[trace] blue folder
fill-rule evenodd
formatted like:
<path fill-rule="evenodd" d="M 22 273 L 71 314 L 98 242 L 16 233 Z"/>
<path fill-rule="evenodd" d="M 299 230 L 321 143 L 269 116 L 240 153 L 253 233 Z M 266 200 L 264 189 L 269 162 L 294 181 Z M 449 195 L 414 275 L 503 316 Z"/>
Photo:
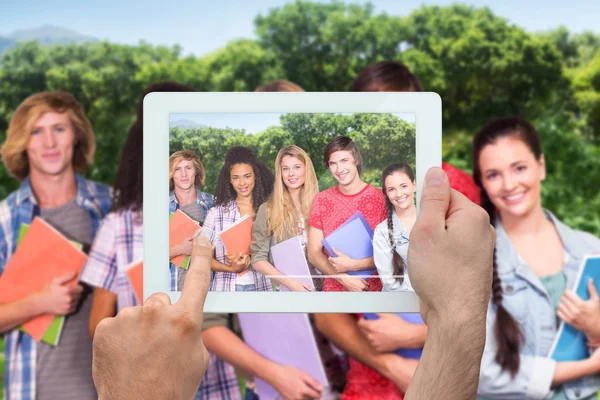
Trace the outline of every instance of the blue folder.
<path fill-rule="evenodd" d="M 396 350 L 396 354 L 400 356 L 405 358 L 416 359 L 420 359 L 423 349 L 421 348 L 419 349 L 400 349 Z M 408 322 L 416 324 L 423 324 L 424 322 L 421 317 L 419 313 L 400 313 L 396 315 Z M 362 317 L 368 320 L 372 320 L 379 319 L 379 315 L 372 313 L 365 313 Z"/>
<path fill-rule="evenodd" d="M 578 361 L 586 359 L 590 356 L 587 343 L 587 339 L 584 333 L 577 330 L 571 325 L 561 322 L 558 332 L 553 345 L 550 351 L 550 357 L 558 362 L 567 361 Z M 600 255 L 596 255 L 587 256 L 583 259 L 581 268 L 574 287 L 576 293 L 581 299 L 585 301 L 589 300 L 588 282 L 591 277 L 594 281 L 594 286 L 597 292 L 600 292 Z"/>
<path fill-rule="evenodd" d="M 373 257 L 373 231 L 361 213 L 357 212 L 333 232 L 321 241 L 324 247 L 332 257 L 338 257 L 332 249 L 335 248 L 353 259 L 360 259 Z M 376 268 L 371 270 L 353 271 L 346 272 L 351 275 L 364 275 L 369 276 L 376 272 Z"/>

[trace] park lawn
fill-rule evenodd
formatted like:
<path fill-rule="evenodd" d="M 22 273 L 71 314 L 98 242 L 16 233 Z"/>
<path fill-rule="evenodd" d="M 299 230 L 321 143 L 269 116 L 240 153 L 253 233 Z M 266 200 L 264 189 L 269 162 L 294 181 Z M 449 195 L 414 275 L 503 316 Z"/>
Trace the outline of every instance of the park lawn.
<path fill-rule="evenodd" d="M 0 336 L 0 399 L 3 398 L 4 380 L 4 371 L 5 367 L 4 352 L 4 338 Z"/>

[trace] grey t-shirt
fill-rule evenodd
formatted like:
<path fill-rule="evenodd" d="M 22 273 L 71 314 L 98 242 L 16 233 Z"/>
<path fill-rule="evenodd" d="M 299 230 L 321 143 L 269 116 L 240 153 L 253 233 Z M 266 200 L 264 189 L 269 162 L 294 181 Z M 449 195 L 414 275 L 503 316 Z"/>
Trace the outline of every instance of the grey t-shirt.
<path fill-rule="evenodd" d="M 52 346 L 42 342 L 37 344 L 36 370 L 37 400 L 52 400 L 56 399 L 67 400 L 78 400 L 97 399 L 97 395 L 92 378 L 92 341 L 89 334 L 89 319 L 91 308 L 91 293 L 90 289 L 85 289 L 78 307 L 74 313 L 67 316 L 59 342 L 57 346 Z M 56 208 L 42 208 L 39 216 L 69 239 L 87 245 L 91 245 L 90 218 L 89 213 L 73 201 Z"/>
<path fill-rule="evenodd" d="M 197 204 L 195 201 L 186 205 L 180 206 L 180 210 L 195 221 L 203 222 L 204 218 L 204 211 L 200 204 Z M 187 274 L 187 270 L 177 268 L 177 290 L 181 291 L 183 287 L 183 283 Z"/>

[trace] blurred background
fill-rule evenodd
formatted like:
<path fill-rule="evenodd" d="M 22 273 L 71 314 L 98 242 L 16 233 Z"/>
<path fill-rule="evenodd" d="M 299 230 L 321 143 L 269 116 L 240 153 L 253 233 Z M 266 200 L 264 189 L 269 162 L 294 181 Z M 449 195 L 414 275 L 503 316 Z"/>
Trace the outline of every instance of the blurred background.
<path fill-rule="evenodd" d="M 0 143 L 4 139 L 9 120 L 17 105 L 31 94 L 45 90 L 67 90 L 83 103 L 97 135 L 98 149 L 95 162 L 86 175 L 91 179 L 112 184 L 122 145 L 135 115 L 135 107 L 143 88 L 156 81 L 173 80 L 192 85 L 197 91 L 253 91 L 257 86 L 275 79 L 289 79 L 309 91 L 348 91 L 355 76 L 368 65 L 379 60 L 401 60 L 420 78 L 425 90 L 439 93 L 443 101 L 444 160 L 470 173 L 470 144 L 473 134 L 493 116 L 516 114 L 533 121 L 541 135 L 549 175 L 543 186 L 543 204 L 568 225 L 600 236 L 600 23 L 600 1 L 574 0 L 569 2 L 476 0 L 464 5 L 445 1 L 375 1 L 368 3 L 267 0 L 248 2 L 229 0 L 215 4 L 204 1 L 155 2 L 124 2 L 111 0 L 93 5 L 72 0 L 48 3 L 37 1 L 0 1 Z M 0 199 L 4 198 L 19 185 L 0 165 Z M 189 147 L 203 155 L 203 144 L 189 141 Z M 0 369 L 2 373 L 3 345 L 0 338 Z"/>

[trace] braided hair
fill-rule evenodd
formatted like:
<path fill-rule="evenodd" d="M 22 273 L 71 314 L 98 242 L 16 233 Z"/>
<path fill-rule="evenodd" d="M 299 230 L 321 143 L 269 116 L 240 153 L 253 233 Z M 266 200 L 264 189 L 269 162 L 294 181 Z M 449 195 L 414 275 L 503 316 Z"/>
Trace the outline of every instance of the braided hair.
<path fill-rule="evenodd" d="M 489 197 L 482 184 L 482 175 L 479 163 L 479 156 L 484 147 L 495 143 L 498 139 L 506 137 L 513 137 L 525 143 L 533 153 L 537 160 L 541 159 L 542 151 L 539 135 L 531 123 L 521 117 L 504 117 L 492 119 L 476 134 L 473 140 L 472 152 L 473 170 L 473 176 L 475 183 L 480 188 L 481 205 L 488 213 L 493 224 L 496 213 L 496 208 Z M 518 323 L 515 319 L 505 308 L 502 303 L 503 299 L 503 291 L 497 269 L 497 260 L 496 249 L 494 249 L 492 293 L 492 302 L 496 309 L 496 317 L 494 333 L 498 346 L 495 359 L 502 369 L 510 372 L 513 378 L 519 369 L 520 363 L 520 350 L 524 340 L 522 332 Z"/>
<path fill-rule="evenodd" d="M 387 221 L 389 240 L 390 245 L 392 249 L 392 255 L 393 275 L 397 277 L 396 279 L 402 284 L 404 281 L 404 275 L 406 267 L 406 263 L 396 250 L 396 244 L 393 226 L 393 215 L 395 211 L 393 205 L 387 195 L 385 182 L 386 178 L 398 172 L 403 173 L 412 181 L 414 181 L 414 173 L 411 167 L 407 163 L 401 162 L 389 164 L 383 171 L 381 178 L 381 185 L 383 193 L 385 197 L 387 213 Z"/>

